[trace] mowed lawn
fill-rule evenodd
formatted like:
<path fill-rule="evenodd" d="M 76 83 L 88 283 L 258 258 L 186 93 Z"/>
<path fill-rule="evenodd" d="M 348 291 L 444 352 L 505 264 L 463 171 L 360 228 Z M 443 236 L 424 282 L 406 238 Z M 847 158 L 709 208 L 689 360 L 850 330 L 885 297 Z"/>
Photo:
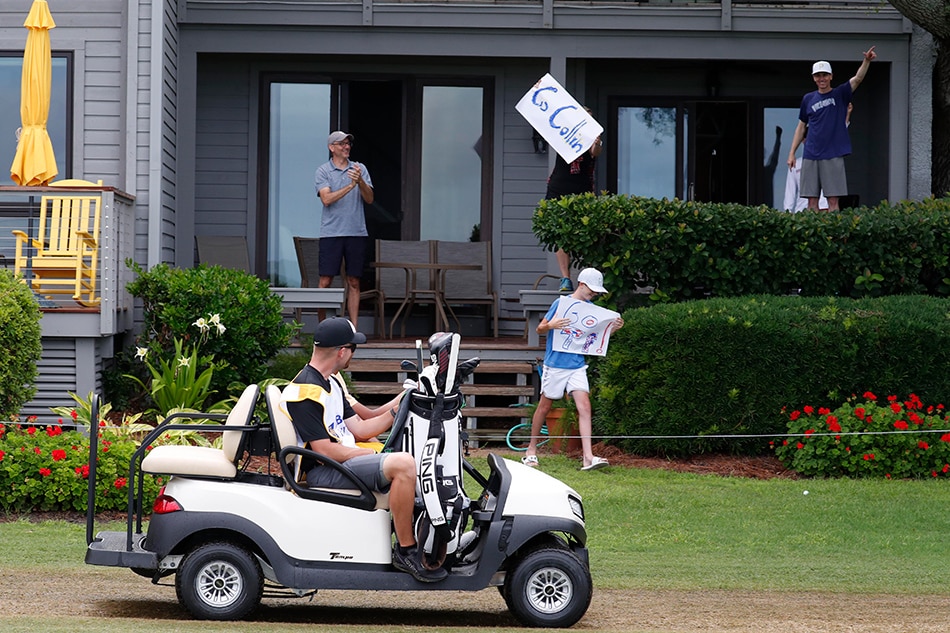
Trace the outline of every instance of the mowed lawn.
<path fill-rule="evenodd" d="M 616 467 L 586 473 L 577 471 L 577 461 L 558 456 L 543 456 L 541 469 L 573 486 L 584 498 L 595 591 L 694 591 L 711 590 L 950 596 L 950 552 L 945 545 L 950 532 L 950 481 L 744 479 Z M 34 617 L 5 619 L 0 609 L 0 629 L 31 631 L 131 631 L 165 629 L 157 623 L 109 619 L 108 625 L 91 620 L 62 621 L 62 613 L 43 613 L 53 596 L 45 595 L 45 580 L 58 574 L 93 579 L 106 570 L 84 566 L 85 525 L 60 521 L 39 523 L 17 520 L 0 523 L 0 578 L 36 578 L 32 586 L 19 588 L 17 594 L 37 601 Z M 263 631 L 261 623 L 233 625 L 174 621 L 173 631 Z M 174 588 L 154 587 L 155 596 L 174 601 Z M 128 572 L 128 583 L 141 584 L 142 580 Z M 0 597 L 10 601 L 10 587 L 5 587 Z M 464 594 L 451 593 L 451 600 L 464 600 Z M 496 630 L 490 626 L 474 630 Z"/>

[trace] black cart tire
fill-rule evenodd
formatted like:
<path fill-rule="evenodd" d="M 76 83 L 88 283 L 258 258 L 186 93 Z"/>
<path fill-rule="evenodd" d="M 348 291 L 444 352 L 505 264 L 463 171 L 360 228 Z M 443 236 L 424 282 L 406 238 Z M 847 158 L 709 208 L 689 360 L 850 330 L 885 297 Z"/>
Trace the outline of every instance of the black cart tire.
<path fill-rule="evenodd" d="M 523 624 L 530 627 L 567 628 L 579 621 L 587 611 L 592 598 L 592 580 L 588 569 L 576 555 L 565 549 L 544 548 L 532 552 L 523 557 L 507 575 L 503 595 L 510 611 Z"/>
<path fill-rule="evenodd" d="M 263 592 L 263 576 L 260 566 L 254 556 L 244 548 L 230 543 L 216 542 L 200 546 L 186 556 L 176 576 L 176 591 L 179 601 L 194 618 L 212 620 L 236 620 L 244 618 L 259 606 Z"/>

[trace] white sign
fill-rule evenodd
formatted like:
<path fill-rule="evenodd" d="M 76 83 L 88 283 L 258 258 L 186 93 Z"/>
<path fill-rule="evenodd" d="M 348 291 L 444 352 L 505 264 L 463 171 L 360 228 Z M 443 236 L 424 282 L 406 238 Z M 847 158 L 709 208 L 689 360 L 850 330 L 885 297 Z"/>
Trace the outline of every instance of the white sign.
<path fill-rule="evenodd" d="M 552 350 L 562 352 L 596 356 L 606 356 L 610 333 L 610 326 L 614 320 L 620 317 L 619 313 L 603 308 L 592 303 L 566 296 L 559 297 L 554 319 L 568 318 L 572 321 L 567 327 L 549 332 L 552 337 Z"/>
<path fill-rule="evenodd" d="M 517 104 L 516 109 L 547 142 L 567 163 L 571 163 L 589 149 L 597 137 L 603 132 L 603 128 L 550 74 L 546 74 L 531 88 Z"/>

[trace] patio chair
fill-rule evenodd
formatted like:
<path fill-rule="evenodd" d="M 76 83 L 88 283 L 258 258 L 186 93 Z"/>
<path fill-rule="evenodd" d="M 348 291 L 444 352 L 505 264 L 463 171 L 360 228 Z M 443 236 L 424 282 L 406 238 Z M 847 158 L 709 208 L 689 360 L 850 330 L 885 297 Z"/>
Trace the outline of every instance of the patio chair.
<path fill-rule="evenodd" d="M 435 246 L 436 262 L 442 264 L 478 264 L 482 267 L 478 270 L 445 270 L 442 284 L 444 304 L 461 329 L 461 325 L 451 306 L 470 305 L 484 305 L 488 307 L 488 314 L 493 324 L 493 337 L 498 338 L 498 297 L 492 286 L 491 242 L 465 242 L 437 241 Z"/>
<path fill-rule="evenodd" d="M 319 287 L 319 238 L 295 236 L 293 237 L 299 269 L 301 276 L 301 287 L 310 288 Z M 376 289 L 361 290 L 360 301 L 371 300 L 373 304 L 375 330 L 381 338 L 385 338 L 386 334 L 383 322 L 383 303 L 382 294 Z M 335 277 L 330 287 L 343 287 L 344 268 L 340 270 L 340 275 Z M 297 309 L 296 321 L 301 322 L 301 310 Z M 345 315 L 345 296 L 342 312 Z"/>
<path fill-rule="evenodd" d="M 14 267 L 14 274 L 21 275 L 31 271 L 30 286 L 40 296 L 47 298 L 55 294 L 70 294 L 78 304 L 88 307 L 98 306 L 101 299 L 96 294 L 96 280 L 99 250 L 100 195 L 46 195 L 41 198 L 40 214 L 37 238 L 32 240 L 24 231 L 12 230 L 16 240 Z M 27 251 L 31 247 L 37 250 L 31 259 Z"/>
<path fill-rule="evenodd" d="M 242 236 L 219 236 L 195 235 L 198 254 L 198 261 L 203 264 L 220 266 L 224 268 L 239 270 L 251 274 L 251 268 L 246 238 Z"/>

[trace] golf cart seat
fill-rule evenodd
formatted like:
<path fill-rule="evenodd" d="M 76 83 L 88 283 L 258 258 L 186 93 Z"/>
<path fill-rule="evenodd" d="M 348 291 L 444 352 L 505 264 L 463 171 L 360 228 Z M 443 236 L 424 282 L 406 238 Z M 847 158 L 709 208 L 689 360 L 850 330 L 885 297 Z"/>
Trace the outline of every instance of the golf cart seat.
<path fill-rule="evenodd" d="M 325 501 L 368 510 L 389 508 L 389 494 L 372 491 L 361 482 L 355 479 L 340 463 L 313 451 L 305 448 L 289 416 L 281 404 L 281 390 L 272 384 L 265 389 L 265 399 L 278 447 L 278 459 L 285 481 L 285 486 L 302 498 Z M 322 466 L 336 469 L 352 480 L 354 485 L 353 489 L 319 488 L 312 488 L 306 485 L 305 475 L 300 472 L 300 462 L 303 455 L 318 461 Z"/>
<path fill-rule="evenodd" d="M 244 434 L 252 419 L 260 390 L 255 383 L 245 389 L 235 406 L 226 417 L 223 433 L 221 449 L 209 447 L 186 445 L 163 445 L 153 448 L 142 461 L 142 470 L 147 473 L 175 475 L 201 478 L 220 479 L 235 479 L 239 473 L 237 465 L 241 457 Z M 183 428 L 194 430 L 202 427 L 196 424 L 168 424 L 174 420 L 181 418 L 216 418 L 215 414 L 198 414 L 190 413 L 170 415 L 161 426 L 170 430 Z"/>

